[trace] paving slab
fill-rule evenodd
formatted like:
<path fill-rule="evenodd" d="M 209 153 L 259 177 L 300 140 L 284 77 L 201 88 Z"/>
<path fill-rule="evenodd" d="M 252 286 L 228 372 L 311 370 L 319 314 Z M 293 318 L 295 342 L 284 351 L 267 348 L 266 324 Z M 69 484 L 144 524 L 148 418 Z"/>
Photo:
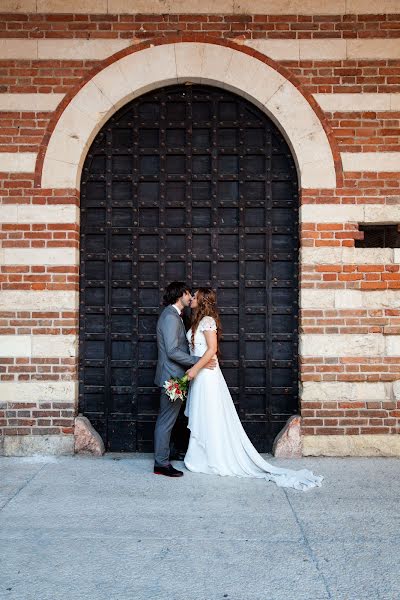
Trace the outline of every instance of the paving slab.
<path fill-rule="evenodd" d="M 152 455 L 108 454 L 102 457 L 0 457 L 0 599 L 19 600 L 246 600 L 400 600 L 398 556 L 400 548 L 398 505 L 400 460 L 393 458 L 323 458 L 281 459 L 265 456 L 273 464 L 297 469 L 308 468 L 325 476 L 322 487 L 305 492 L 279 488 L 271 482 L 196 474 L 186 471 L 183 478 L 173 480 L 152 474 Z"/>

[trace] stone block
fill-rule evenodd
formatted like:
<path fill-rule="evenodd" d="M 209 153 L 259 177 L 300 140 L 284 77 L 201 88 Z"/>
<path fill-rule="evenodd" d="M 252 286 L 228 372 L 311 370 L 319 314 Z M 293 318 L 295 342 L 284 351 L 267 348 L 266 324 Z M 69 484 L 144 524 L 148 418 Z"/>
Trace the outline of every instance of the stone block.
<path fill-rule="evenodd" d="M 32 345 L 31 336 L 27 335 L 0 335 L 0 357 L 32 357 Z"/>
<path fill-rule="evenodd" d="M 36 0 L 2 0 L 0 7 L 0 13 L 19 13 L 23 12 L 30 13 L 36 13 Z"/>
<path fill-rule="evenodd" d="M 365 59 L 376 60 L 384 59 L 398 60 L 400 57 L 400 45 L 398 39 L 386 39 L 376 38 L 370 39 L 357 38 L 353 39 L 347 39 L 347 60 L 361 60 Z"/>
<path fill-rule="evenodd" d="M 78 383 L 74 381 L 48 381 L 10 382 L 4 381 L 0 383 L 0 401 L 16 403 L 35 402 L 63 402 L 76 403 L 78 392 Z"/>
<path fill-rule="evenodd" d="M 303 264 L 388 264 L 393 263 L 394 257 L 394 253 L 392 248 L 358 248 L 336 247 L 303 247 L 301 250 L 301 260 Z"/>
<path fill-rule="evenodd" d="M 400 335 L 388 335 L 386 336 L 385 337 L 385 352 L 386 356 L 391 357 L 400 357 Z"/>
<path fill-rule="evenodd" d="M 322 40 L 318 39 L 299 39 L 299 46 L 300 60 L 330 60 L 334 61 L 341 60 L 346 60 L 346 44 L 347 40 L 343 39 L 331 39 L 327 38 Z"/>
<path fill-rule="evenodd" d="M 400 111 L 400 94 L 398 93 L 392 93 L 390 96 L 390 110 L 393 111 Z"/>
<path fill-rule="evenodd" d="M 54 111 L 64 97 L 64 94 L 50 93 L 2 93 L 0 96 L 0 111 L 25 111 L 29 112 L 38 111 L 42 112 L 47 111 Z"/>
<path fill-rule="evenodd" d="M 192 42 L 182 42 L 184 43 L 175 44 L 175 49 L 176 71 L 177 77 L 180 81 L 187 79 L 190 81 L 200 81 L 204 54 L 205 50 L 205 45 Z"/>
<path fill-rule="evenodd" d="M 253 48 L 259 52 L 277 61 L 290 60 L 299 60 L 299 41 L 294 39 L 281 40 L 277 39 L 249 39 L 245 41 L 245 45 Z"/>
<path fill-rule="evenodd" d="M 32 355 L 34 357 L 75 357 L 77 354 L 77 349 L 78 343 L 77 336 L 73 335 L 31 335 Z"/>
<path fill-rule="evenodd" d="M 393 110 L 391 106 L 391 100 L 392 94 L 388 93 L 356 93 L 318 93 L 313 95 L 315 99 L 323 110 L 329 112 L 344 112 L 377 111 L 388 111 Z"/>
<path fill-rule="evenodd" d="M 53 60 L 57 59 L 62 60 L 103 60 L 121 50 L 130 46 L 131 40 L 115 39 L 72 39 L 42 39 L 38 40 L 38 58 L 42 60 Z M 30 40 L 20 40 L 23 43 Z"/>
<path fill-rule="evenodd" d="M 300 290 L 300 307 L 303 309 L 325 309 L 334 308 L 335 294 L 334 290 L 327 289 L 319 290 L 305 288 Z"/>
<path fill-rule="evenodd" d="M 334 295 L 334 307 L 338 309 L 350 309 L 352 308 L 356 309 L 360 308 L 363 304 L 363 292 L 359 290 L 350 290 L 346 289 L 344 290 L 335 290 Z"/>
<path fill-rule="evenodd" d="M 400 295 L 398 290 L 386 290 L 381 292 L 367 292 L 362 296 L 363 306 L 366 308 L 393 308 L 400 308 Z"/>
<path fill-rule="evenodd" d="M 0 41 L 0 55 L 2 60 L 13 59 L 20 59 L 35 60 L 38 56 L 38 40 L 31 39 L 9 38 L 2 38 Z"/>
<path fill-rule="evenodd" d="M 302 334 L 300 337 L 300 345 L 299 352 L 301 356 L 337 357 L 342 356 L 384 356 L 385 348 L 385 339 L 383 335 L 379 334 L 368 334 L 364 335 L 354 334 L 332 334 L 328 335 L 322 334 Z"/>
<path fill-rule="evenodd" d="M 284 458 L 302 457 L 301 418 L 299 415 L 292 415 L 289 419 L 282 430 L 279 433 L 274 440 L 273 445 L 272 452 L 275 457 Z"/>
<path fill-rule="evenodd" d="M 21 173 L 34 173 L 35 169 L 36 160 L 37 154 L 30 152 L 0 152 L 0 172 Z"/>
<path fill-rule="evenodd" d="M 366 205 L 364 208 L 364 217 L 363 222 L 369 222 L 379 224 L 379 223 L 386 224 L 391 223 L 396 224 L 400 222 L 400 205 Z"/>
<path fill-rule="evenodd" d="M 5 204 L 0 206 L 0 223 L 17 223 L 18 217 L 18 211 L 19 205 Z M 44 207 L 40 206 L 38 208 L 42 209 Z"/>
<path fill-rule="evenodd" d="M 23 311 L 30 310 L 47 311 L 45 312 L 53 311 L 57 312 L 62 311 L 73 311 L 78 309 L 79 304 L 78 293 L 71 290 L 66 291 L 50 290 L 39 291 L 33 290 L 2 290 L 0 297 L 0 310 L 4 311 L 13 310 L 19 310 Z"/>
<path fill-rule="evenodd" d="M 118 66 L 118 62 L 110 65 L 96 74 L 92 81 L 99 89 L 111 102 L 116 110 L 130 101 L 134 96 L 134 92 Z M 114 68 L 116 63 L 118 68 Z"/>
<path fill-rule="evenodd" d="M 17 222 L 20 223 L 74 223 L 78 224 L 80 216 L 78 207 L 71 204 L 61 205 L 34 205 L 22 204 L 17 207 Z M 0 221 L 1 219 L 1 206 L 0 208 Z"/>
<path fill-rule="evenodd" d="M 79 253 L 76 248 L 64 247 L 32 248 L 28 247 L 26 248 L 7 248 L 3 249 L 3 265 L 10 265 L 77 265 L 79 260 Z"/>
<path fill-rule="evenodd" d="M 233 52 L 231 48 L 222 47 L 214 44 L 205 44 L 202 62 L 201 75 L 201 82 L 204 84 L 214 83 L 214 86 L 216 81 L 224 82 L 226 78 L 226 74 L 229 68 Z"/>
<path fill-rule="evenodd" d="M 3 442 L 1 450 L 3 456 L 24 456 L 47 455 L 69 455 L 74 453 L 74 435 L 30 435 L 10 436 L 8 435 L 3 437 Z"/>
<path fill-rule="evenodd" d="M 346 14 L 371 14 L 371 4 L 369 0 L 346 0 Z M 380 0 L 379 5 L 379 14 L 394 14 L 398 13 L 399 8 L 398 4 L 398 0 Z"/>
<path fill-rule="evenodd" d="M 363 435 L 329 435 L 303 436 L 303 456 L 393 456 L 400 456 L 400 435 L 387 434 L 367 434 Z"/>
<path fill-rule="evenodd" d="M 342 382 L 334 381 L 322 382 L 306 381 L 302 383 L 302 389 L 301 400 L 309 402 L 344 401 L 389 401 L 391 394 L 391 384 L 382 382 Z"/>
<path fill-rule="evenodd" d="M 343 170 L 347 171 L 380 172 L 400 172 L 400 152 L 342 152 L 341 155 Z M 396 42 L 399 48 L 399 57 L 400 55 L 400 45 L 397 40 L 392 40 Z"/>
<path fill-rule="evenodd" d="M 74 451 L 78 454 L 91 454 L 99 457 L 105 453 L 105 449 L 103 441 L 101 437 L 91 424 L 88 418 L 81 415 L 75 418 L 75 444 Z"/>
<path fill-rule="evenodd" d="M 108 0 L 37 0 L 37 12 L 40 13 L 52 14 L 56 13 L 87 14 L 93 13 L 100 14 L 107 14 L 107 6 Z"/>
<path fill-rule="evenodd" d="M 398 381 L 393 382 L 393 394 L 396 401 L 400 401 L 400 380 L 396 380 Z"/>
<path fill-rule="evenodd" d="M 330 204 L 319 205 L 317 204 L 305 204 L 300 207 L 300 221 L 306 223 L 317 223 L 358 222 L 364 220 L 364 208 L 362 205 Z"/>
<path fill-rule="evenodd" d="M 59 157 L 62 157 L 63 162 L 75 164 L 84 153 L 86 155 L 89 148 L 86 148 L 86 140 L 81 135 L 73 133 L 68 133 L 66 136 L 65 131 L 58 129 L 56 130 L 51 137 L 46 152 L 46 156 L 51 159 L 58 160 Z"/>

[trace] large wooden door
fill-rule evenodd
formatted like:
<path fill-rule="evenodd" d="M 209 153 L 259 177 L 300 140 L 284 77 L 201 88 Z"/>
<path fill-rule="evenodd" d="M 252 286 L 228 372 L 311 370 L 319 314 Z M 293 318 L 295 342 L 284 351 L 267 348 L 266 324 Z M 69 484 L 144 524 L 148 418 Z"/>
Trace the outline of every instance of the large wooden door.
<path fill-rule="evenodd" d="M 101 130 L 91 146 L 83 168 L 81 195 L 80 363 L 80 410 L 88 417 L 104 439 L 108 451 L 152 451 L 153 431 L 158 408 L 159 391 L 153 383 L 157 353 L 155 329 L 165 287 L 171 280 L 183 280 L 194 286 L 211 286 L 216 289 L 223 325 L 222 368 L 244 428 L 259 451 L 270 452 L 273 439 L 298 405 L 297 330 L 298 298 L 298 184 L 294 161 L 284 139 L 270 119 L 248 101 L 224 90 L 197 85 L 181 85 L 160 89 L 140 97 L 119 110 Z"/>

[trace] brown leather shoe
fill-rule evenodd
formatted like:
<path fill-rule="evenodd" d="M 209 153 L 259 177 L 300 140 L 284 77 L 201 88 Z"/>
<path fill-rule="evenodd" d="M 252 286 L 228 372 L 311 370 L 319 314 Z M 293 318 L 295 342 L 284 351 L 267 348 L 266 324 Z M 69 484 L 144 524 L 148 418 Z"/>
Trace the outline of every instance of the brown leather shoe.
<path fill-rule="evenodd" d="M 183 471 L 176 470 L 171 464 L 165 467 L 161 466 L 154 466 L 154 474 L 167 476 L 170 477 L 180 477 L 184 475 Z"/>

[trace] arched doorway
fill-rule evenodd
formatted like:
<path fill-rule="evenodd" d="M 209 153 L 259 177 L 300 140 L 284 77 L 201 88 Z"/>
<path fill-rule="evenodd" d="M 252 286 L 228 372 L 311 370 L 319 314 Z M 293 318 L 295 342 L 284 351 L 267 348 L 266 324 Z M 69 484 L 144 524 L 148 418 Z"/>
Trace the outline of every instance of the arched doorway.
<path fill-rule="evenodd" d="M 159 394 L 153 383 L 156 355 L 155 326 L 165 285 L 173 279 L 187 280 L 192 286 L 209 285 L 217 289 L 224 331 L 222 346 L 222 367 L 240 417 L 258 451 L 270 451 L 273 440 L 290 415 L 297 411 L 298 395 L 297 349 L 298 183 L 294 161 L 285 140 L 271 120 L 250 102 L 226 90 L 198 85 L 169 86 L 141 96 L 119 110 L 99 132 L 90 149 L 83 168 L 81 188 L 80 410 L 88 417 L 104 439 L 108 451 L 151 451 Z"/>

